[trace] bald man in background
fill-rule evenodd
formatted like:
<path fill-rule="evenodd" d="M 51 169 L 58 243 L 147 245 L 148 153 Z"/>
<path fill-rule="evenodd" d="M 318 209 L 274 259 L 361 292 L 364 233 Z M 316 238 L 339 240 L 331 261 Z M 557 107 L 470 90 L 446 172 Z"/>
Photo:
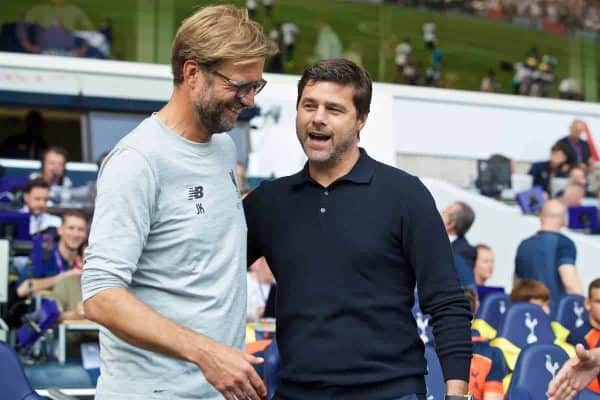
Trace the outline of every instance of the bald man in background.
<path fill-rule="evenodd" d="M 585 122 L 576 118 L 571 124 L 570 127 L 569 135 L 557 141 L 556 144 L 562 146 L 565 150 L 567 157 L 567 163 L 571 166 L 582 164 L 592 166 L 593 160 L 590 156 L 591 152 L 588 143 L 582 139 L 582 136 L 585 132 L 587 127 Z"/>
<path fill-rule="evenodd" d="M 541 229 L 532 236 L 522 241 L 518 248 L 515 263 L 514 285 L 523 279 L 532 279 L 542 282 L 551 290 L 551 312 L 554 313 L 559 299 L 567 294 L 583 294 L 581 283 L 575 267 L 576 259 L 576 248 L 574 242 L 559 231 L 566 225 L 566 208 L 559 200 L 550 200 L 545 203 L 540 216 Z"/>

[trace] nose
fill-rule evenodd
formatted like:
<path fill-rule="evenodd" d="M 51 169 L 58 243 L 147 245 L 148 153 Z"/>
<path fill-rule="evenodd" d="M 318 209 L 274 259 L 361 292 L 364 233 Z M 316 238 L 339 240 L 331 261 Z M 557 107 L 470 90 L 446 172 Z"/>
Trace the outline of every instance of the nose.
<path fill-rule="evenodd" d="M 254 89 L 252 89 L 244 96 L 240 98 L 240 102 L 246 107 L 249 108 L 254 107 L 255 103 L 255 93 Z"/>
<path fill-rule="evenodd" d="M 326 113 L 323 107 L 318 107 L 316 111 L 314 112 L 313 117 L 312 124 L 316 127 L 320 127 L 325 125 L 326 123 L 326 118 L 325 120 Z"/>

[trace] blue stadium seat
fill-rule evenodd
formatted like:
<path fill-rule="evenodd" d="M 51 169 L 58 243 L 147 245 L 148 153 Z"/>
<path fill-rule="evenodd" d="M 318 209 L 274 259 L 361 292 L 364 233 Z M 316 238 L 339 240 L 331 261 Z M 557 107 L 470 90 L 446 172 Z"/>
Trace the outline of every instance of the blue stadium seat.
<path fill-rule="evenodd" d="M 600 399 L 600 395 L 591 391 L 587 389 L 584 389 L 576 398 L 576 400 L 598 400 Z"/>
<path fill-rule="evenodd" d="M 580 328 L 588 319 L 588 313 L 584 306 L 585 297 L 580 295 L 565 295 L 559 302 L 556 310 L 555 321 L 559 323 L 564 327 L 570 331 L 576 328 Z"/>
<path fill-rule="evenodd" d="M 526 346 L 534 344 L 553 344 L 555 337 L 551 327 L 549 318 L 545 313 L 540 306 L 529 303 L 515 303 L 509 309 L 506 314 L 502 328 L 499 335 L 516 346 L 522 349 Z"/>
<path fill-rule="evenodd" d="M 440 362 L 433 346 L 431 345 L 426 345 L 424 354 L 427 362 L 427 375 L 425 376 L 425 380 L 427 388 L 427 400 L 443 400 L 445 393 L 445 383 Z"/>
<path fill-rule="evenodd" d="M 550 344 L 538 344 L 527 347 L 520 353 L 508 392 L 508 398 L 512 400 L 547 400 L 546 389 L 549 383 L 560 369 L 564 362 L 568 360 L 568 355 L 560 347 Z"/>
<path fill-rule="evenodd" d="M 498 331 L 500 331 L 507 311 L 511 304 L 510 300 L 507 294 L 503 293 L 490 293 L 485 297 L 481 303 L 477 313 L 477 318 L 484 320 L 493 328 Z"/>
<path fill-rule="evenodd" d="M 264 372 L 263 376 L 267 387 L 267 397 L 269 400 L 273 398 L 275 394 L 278 384 L 278 373 L 280 369 L 280 356 L 275 338 L 271 343 L 264 351 Z"/>
<path fill-rule="evenodd" d="M 2 389 L 2 398 L 10 399 L 29 400 L 43 400 L 44 398 L 38 395 L 31 386 L 24 372 L 23 367 L 17 355 L 14 351 L 7 343 L 0 341 L 0 386 Z"/>

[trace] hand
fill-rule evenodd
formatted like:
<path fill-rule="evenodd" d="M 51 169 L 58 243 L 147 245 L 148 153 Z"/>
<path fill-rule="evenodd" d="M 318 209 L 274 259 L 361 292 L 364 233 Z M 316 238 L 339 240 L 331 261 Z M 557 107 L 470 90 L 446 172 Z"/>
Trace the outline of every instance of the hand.
<path fill-rule="evenodd" d="M 600 358 L 597 351 L 593 351 L 586 350 L 580 343 L 576 347 L 576 356 L 567 361 L 563 366 L 558 374 L 550 383 L 548 391 L 549 400 L 570 400 L 575 398 L 576 394 L 583 390 L 600 372 Z"/>
<path fill-rule="evenodd" d="M 262 381 L 254 369 L 253 365 L 261 364 L 264 360 L 245 353 L 238 349 L 220 344 L 216 342 L 211 341 L 206 347 L 201 361 L 197 363 L 208 382 L 212 384 L 227 400 L 260 400 L 266 398 L 267 393 L 266 388 Z"/>
<path fill-rule="evenodd" d="M 82 274 L 82 269 L 78 268 L 72 268 L 64 272 L 64 277 L 77 276 L 81 276 Z"/>

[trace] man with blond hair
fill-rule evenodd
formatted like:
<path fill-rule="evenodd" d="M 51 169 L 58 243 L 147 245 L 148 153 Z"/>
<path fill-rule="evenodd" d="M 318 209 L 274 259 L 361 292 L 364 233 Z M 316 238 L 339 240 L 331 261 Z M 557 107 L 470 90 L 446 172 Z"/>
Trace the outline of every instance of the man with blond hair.
<path fill-rule="evenodd" d="M 252 366 L 263 361 L 243 353 L 246 312 L 246 228 L 240 196 L 235 180 L 235 147 L 228 135 L 215 135 L 231 129 L 240 111 L 254 105 L 254 97 L 266 84 L 262 77 L 265 58 L 276 51 L 257 23 L 248 18 L 247 11 L 231 6 L 212 6 L 201 9 L 182 23 L 174 40 L 171 59 L 174 87 L 170 100 L 162 109 L 145 120 L 117 144 L 103 164 L 99 174 L 96 204 L 82 280 L 85 316 L 101 325 L 100 338 L 102 363 L 96 398 L 101 399 L 261 399 L 267 391 Z"/>

